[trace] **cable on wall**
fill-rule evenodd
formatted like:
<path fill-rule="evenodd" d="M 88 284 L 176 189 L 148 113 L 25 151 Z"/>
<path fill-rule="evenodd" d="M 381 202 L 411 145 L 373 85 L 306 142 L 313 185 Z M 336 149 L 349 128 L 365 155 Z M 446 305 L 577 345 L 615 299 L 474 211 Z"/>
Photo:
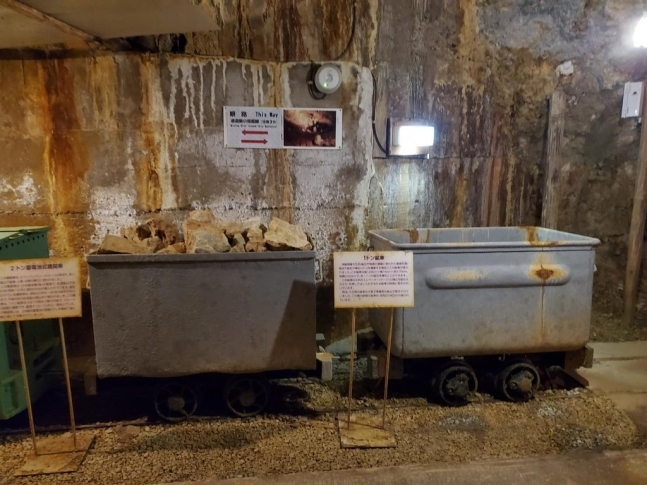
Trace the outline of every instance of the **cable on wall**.
<path fill-rule="evenodd" d="M 315 77 L 317 73 L 317 69 L 321 66 L 317 63 L 311 60 L 311 66 L 308 73 L 307 82 L 308 90 L 311 97 L 316 100 L 321 100 L 325 98 L 326 94 L 319 91 L 315 84 Z M 350 32 L 348 40 L 342 52 L 331 61 L 335 62 L 339 61 L 347 55 L 354 41 L 356 29 L 356 1 L 352 0 Z"/>
<path fill-rule="evenodd" d="M 342 52 L 338 56 L 334 58 L 334 61 L 338 61 L 345 57 L 349 50 L 354 40 L 356 28 L 356 2 L 357 1 L 353 0 L 351 14 L 352 18 L 351 23 L 351 30 L 348 41 L 345 47 Z"/>
<path fill-rule="evenodd" d="M 388 155 L 386 150 L 380 141 L 377 134 L 376 125 L 376 114 L 375 109 L 376 111 L 377 95 L 377 81 L 375 76 L 371 70 L 371 77 L 372 75 L 373 85 L 372 113 L 371 122 L 372 120 L 372 127 L 373 135 L 375 142 L 380 150 L 383 154 Z"/>

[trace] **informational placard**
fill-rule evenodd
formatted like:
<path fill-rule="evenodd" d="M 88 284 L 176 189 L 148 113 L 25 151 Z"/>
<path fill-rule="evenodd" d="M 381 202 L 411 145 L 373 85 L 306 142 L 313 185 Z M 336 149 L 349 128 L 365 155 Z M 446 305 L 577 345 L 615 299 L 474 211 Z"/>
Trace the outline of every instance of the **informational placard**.
<path fill-rule="evenodd" d="M 81 299 L 80 267 L 78 258 L 49 258 L 47 259 L 17 260 L 0 262 L 0 321 L 18 321 L 82 316 Z"/>
<path fill-rule="evenodd" d="M 234 107 L 224 106 L 225 146 L 232 148 L 283 148 L 283 125 L 282 110 L 278 108 Z"/>
<path fill-rule="evenodd" d="M 414 286 L 413 253 L 400 251 L 372 252 L 340 252 L 334 253 L 334 299 L 336 308 L 369 308 L 388 307 L 397 308 L 414 306 Z"/>
<path fill-rule="evenodd" d="M 230 148 L 291 149 L 340 149 L 342 145 L 343 134 L 342 129 L 342 109 L 286 108 L 269 108 L 225 106 L 223 110 L 224 128 L 224 146 Z"/>

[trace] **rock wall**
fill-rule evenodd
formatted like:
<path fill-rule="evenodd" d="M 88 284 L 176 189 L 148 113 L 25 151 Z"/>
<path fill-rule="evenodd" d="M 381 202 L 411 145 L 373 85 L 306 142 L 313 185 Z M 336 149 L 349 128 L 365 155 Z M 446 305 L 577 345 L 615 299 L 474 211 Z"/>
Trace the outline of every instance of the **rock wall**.
<path fill-rule="evenodd" d="M 629 0 L 576 0 L 565 2 L 526 0 L 356 0 L 356 31 L 346 58 L 371 68 L 377 79 L 376 115 L 379 136 L 385 141 L 385 117 L 424 118 L 434 122 L 439 138 L 430 160 L 387 159 L 374 147 L 375 176 L 371 178 L 367 227 L 405 227 L 536 224 L 541 211 L 542 165 L 547 117 L 547 97 L 558 88 L 566 93 L 568 101 L 566 121 L 559 228 L 601 238 L 603 243 L 598 252 L 597 303 L 604 312 L 619 310 L 639 136 L 637 119 L 621 120 L 619 116 L 624 82 L 645 79 L 647 72 L 647 55 L 631 46 L 631 33 L 645 6 Z M 245 0 L 215 0 L 217 33 L 187 34 L 187 52 L 250 57 L 263 60 L 300 60 L 329 58 L 341 53 L 352 29 L 351 2 L 317 0 L 252 2 Z"/>
<path fill-rule="evenodd" d="M 376 123 L 383 143 L 386 116 L 420 118 L 432 120 L 440 137 L 429 160 L 384 159 L 382 153 L 374 147 L 375 176 L 371 178 L 367 227 L 404 227 L 536 224 L 541 211 L 542 165 L 547 117 L 547 96 L 559 88 L 568 96 L 563 163 L 559 229 L 600 237 L 595 303 L 601 313 L 619 312 L 639 136 L 637 119 L 621 120 L 619 116 L 624 82 L 646 79 L 647 55 L 631 46 L 631 33 L 644 8 L 644 3 L 627 0 L 575 0 L 567 2 L 524 0 L 383 0 L 356 0 L 356 30 L 347 58 L 371 67 L 377 79 Z M 350 2 L 313 0 L 259 3 L 242 0 L 216 0 L 219 33 L 188 34 L 186 47 L 190 52 L 286 60 L 324 59 L 342 51 L 352 29 Z M 640 304 L 639 319 L 646 318 L 647 305 Z M 225 41 L 223 32 L 235 32 Z M 238 12 L 229 18 L 224 12 Z"/>

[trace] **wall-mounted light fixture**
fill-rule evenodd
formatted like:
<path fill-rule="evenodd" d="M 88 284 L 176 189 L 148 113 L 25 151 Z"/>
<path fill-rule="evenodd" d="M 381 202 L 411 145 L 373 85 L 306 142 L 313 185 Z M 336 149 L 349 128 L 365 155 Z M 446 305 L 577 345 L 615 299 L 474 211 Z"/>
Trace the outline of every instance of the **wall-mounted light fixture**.
<path fill-rule="evenodd" d="M 647 15 L 645 13 L 639 21 L 634 31 L 633 40 L 634 46 L 638 48 L 643 46 L 643 48 L 647 47 Z"/>
<path fill-rule="evenodd" d="M 338 90 L 341 84 L 342 76 L 341 70 L 336 65 L 330 64 L 324 64 L 316 72 L 314 81 L 317 89 L 324 94 L 331 94 Z"/>
<path fill-rule="evenodd" d="M 388 119 L 387 126 L 387 144 L 388 156 L 415 157 L 429 158 L 429 148 L 434 144 L 434 127 L 427 122 L 418 120 L 394 119 Z"/>
<path fill-rule="evenodd" d="M 312 64 L 308 76 L 308 80 L 307 82 L 310 94 L 315 99 L 323 99 L 327 94 L 332 94 L 338 90 L 342 83 L 342 73 L 340 69 L 337 65 L 328 63 L 322 65 Z"/>

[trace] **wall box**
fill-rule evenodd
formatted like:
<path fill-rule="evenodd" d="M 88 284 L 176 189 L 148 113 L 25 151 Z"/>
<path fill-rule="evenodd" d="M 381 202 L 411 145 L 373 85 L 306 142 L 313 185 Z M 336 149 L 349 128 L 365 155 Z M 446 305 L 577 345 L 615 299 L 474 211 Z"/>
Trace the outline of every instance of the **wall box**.
<path fill-rule="evenodd" d="M 641 111 L 643 90 L 643 82 L 629 82 L 625 84 L 622 109 L 622 118 L 640 117 L 642 115 Z"/>

